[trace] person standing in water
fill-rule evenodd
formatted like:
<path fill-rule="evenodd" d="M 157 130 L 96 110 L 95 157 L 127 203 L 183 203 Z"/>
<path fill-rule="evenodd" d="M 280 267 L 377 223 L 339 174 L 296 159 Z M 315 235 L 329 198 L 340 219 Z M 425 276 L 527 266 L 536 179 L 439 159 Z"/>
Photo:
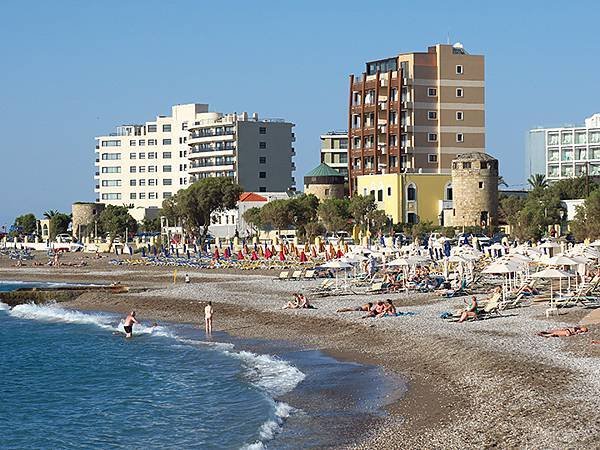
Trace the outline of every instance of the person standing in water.
<path fill-rule="evenodd" d="M 131 338 L 132 334 L 133 324 L 139 324 L 135 317 L 136 313 L 135 311 L 131 311 L 131 312 L 126 318 L 124 324 L 124 330 L 126 334 L 125 338 Z"/>
<path fill-rule="evenodd" d="M 213 316 L 214 312 L 211 301 L 210 300 L 205 308 L 205 330 L 207 334 L 211 334 L 212 332 Z"/>

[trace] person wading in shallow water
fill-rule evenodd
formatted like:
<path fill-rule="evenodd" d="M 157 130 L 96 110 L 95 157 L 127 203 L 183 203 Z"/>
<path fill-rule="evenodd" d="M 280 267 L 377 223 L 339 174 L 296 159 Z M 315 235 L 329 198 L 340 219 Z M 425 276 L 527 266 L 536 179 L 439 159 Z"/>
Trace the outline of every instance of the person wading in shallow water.
<path fill-rule="evenodd" d="M 131 312 L 126 318 L 124 324 L 124 330 L 126 334 L 125 338 L 131 338 L 132 336 L 133 324 L 139 324 L 135 317 L 136 313 L 135 311 L 131 311 Z"/>
<path fill-rule="evenodd" d="M 214 312 L 211 301 L 210 300 L 205 308 L 205 329 L 206 333 L 210 335 L 212 332 L 213 318 Z"/>

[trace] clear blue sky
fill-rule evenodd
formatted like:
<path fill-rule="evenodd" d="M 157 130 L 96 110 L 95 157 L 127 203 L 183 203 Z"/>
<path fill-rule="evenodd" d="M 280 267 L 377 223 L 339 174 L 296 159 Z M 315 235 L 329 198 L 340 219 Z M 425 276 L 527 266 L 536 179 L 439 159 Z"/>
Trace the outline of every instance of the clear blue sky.
<path fill-rule="evenodd" d="M 217 111 L 258 111 L 262 116 L 286 118 L 296 124 L 296 178 L 300 186 L 303 174 L 317 164 L 320 132 L 346 128 L 348 74 L 361 72 L 365 61 L 409 51 L 425 51 L 428 45 L 450 40 L 463 42 L 468 52 L 486 55 L 487 151 L 500 159 L 501 172 L 510 184 L 522 184 L 525 132 L 533 126 L 583 122 L 584 117 L 600 110 L 598 83 L 600 64 L 597 31 L 600 8 L 596 2 L 488 1 L 284 1 L 280 0 L 212 2 L 194 1 L 36 1 L 3 3 L 0 18 L 0 225 L 11 223 L 17 214 L 55 209 L 69 211 L 72 201 L 93 200 L 94 136 L 112 131 L 117 124 L 146 121 L 158 114 L 167 114 L 174 103 L 207 102 Z M 378 5 L 365 11 L 364 5 Z"/>

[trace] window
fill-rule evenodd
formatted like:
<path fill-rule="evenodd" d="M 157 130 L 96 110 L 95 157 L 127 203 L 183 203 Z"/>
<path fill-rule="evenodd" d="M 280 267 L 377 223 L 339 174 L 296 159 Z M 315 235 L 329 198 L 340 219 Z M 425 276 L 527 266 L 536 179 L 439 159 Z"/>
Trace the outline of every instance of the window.
<path fill-rule="evenodd" d="M 148 125 L 147 127 L 147 131 L 150 132 L 156 132 L 157 130 L 157 125 L 155 124 L 153 125 Z"/>
<path fill-rule="evenodd" d="M 267 192 L 267 191 L 266 187 L 261 186 L 260 188 L 259 186 L 259 192 Z"/>
<path fill-rule="evenodd" d="M 325 189 L 325 196 L 329 196 L 330 194 L 330 189 Z"/>
<path fill-rule="evenodd" d="M 104 153 L 101 155 L 101 159 L 104 160 L 120 160 L 121 158 L 121 154 L 119 153 Z"/>
<path fill-rule="evenodd" d="M 416 224 L 417 222 L 417 217 L 415 213 L 409 212 L 407 215 L 407 222 L 410 224 Z"/>
<path fill-rule="evenodd" d="M 266 178 L 266 172 L 259 172 L 259 178 L 263 179 Z"/>
<path fill-rule="evenodd" d="M 483 189 L 484 187 L 484 183 L 483 181 L 479 181 L 478 185 L 479 187 L 479 189 Z"/>
<path fill-rule="evenodd" d="M 106 194 L 102 194 L 102 199 L 105 200 L 120 200 L 121 198 L 121 194 L 119 193 L 104 193 Z"/>
<path fill-rule="evenodd" d="M 182 125 L 182 130 L 184 131 L 188 129 L 188 124 L 187 122 L 183 122 Z"/>
<path fill-rule="evenodd" d="M 462 65 L 456 65 L 456 74 L 462 74 L 464 73 L 463 69 L 464 70 Z"/>
<path fill-rule="evenodd" d="M 471 169 L 471 162 L 463 162 L 462 164 L 462 168 L 465 169 Z"/>
<path fill-rule="evenodd" d="M 120 187 L 121 185 L 121 180 L 102 180 L 102 186 L 105 187 Z"/>
<path fill-rule="evenodd" d="M 135 166 L 130 166 L 130 173 L 136 173 L 137 171 L 137 167 Z"/>
<path fill-rule="evenodd" d="M 157 180 L 153 179 L 149 179 L 148 182 L 148 186 L 156 186 L 157 184 Z"/>
<path fill-rule="evenodd" d="M 163 172 L 172 172 L 172 166 L 170 165 L 164 165 L 163 168 Z"/>
<path fill-rule="evenodd" d="M 137 183 L 135 179 L 131 179 L 133 180 L 130 180 L 130 186 L 135 187 Z"/>
<path fill-rule="evenodd" d="M 461 121 L 464 120 L 464 115 L 463 111 L 456 111 L 456 119 L 457 121 Z"/>
<path fill-rule="evenodd" d="M 444 199 L 450 201 L 454 200 L 453 199 L 453 192 L 451 183 L 448 183 L 445 187 Z"/>
<path fill-rule="evenodd" d="M 457 133 L 456 136 L 456 142 L 460 143 L 464 142 L 464 134 L 462 133 Z"/>
<path fill-rule="evenodd" d="M 102 167 L 102 173 L 121 173 L 121 168 L 119 167 Z"/>
<path fill-rule="evenodd" d="M 428 154 L 428 162 L 431 163 L 437 163 L 438 161 L 438 155 L 436 154 Z"/>
<path fill-rule="evenodd" d="M 456 91 L 456 97 L 463 97 L 464 95 L 464 93 L 463 88 L 457 88 Z"/>
<path fill-rule="evenodd" d="M 137 155 L 136 153 L 130 153 L 129 155 L 130 159 L 136 159 Z"/>
<path fill-rule="evenodd" d="M 170 198 L 172 197 L 172 193 L 170 192 L 163 192 L 163 199 Z"/>
<path fill-rule="evenodd" d="M 148 194 L 148 198 L 151 199 L 156 199 L 158 197 L 156 193 L 152 192 Z"/>
<path fill-rule="evenodd" d="M 169 124 L 163 124 L 162 127 L 162 131 L 165 132 L 171 132 L 171 125 Z"/>
<path fill-rule="evenodd" d="M 102 141 L 101 144 L 102 147 L 119 146 L 121 146 L 121 141 L 119 140 L 110 140 L 106 141 Z"/>
<path fill-rule="evenodd" d="M 136 200 L 137 196 L 137 194 L 135 193 L 130 193 L 130 199 L 135 200 Z"/>
<path fill-rule="evenodd" d="M 389 138 L 389 146 L 392 147 L 396 147 L 398 144 L 397 139 L 397 135 L 390 135 Z"/>
<path fill-rule="evenodd" d="M 146 184 L 146 180 L 144 179 L 140 179 L 139 182 L 139 186 L 145 186 Z"/>
<path fill-rule="evenodd" d="M 383 190 L 378 190 L 377 193 L 377 201 L 383 201 Z"/>
<path fill-rule="evenodd" d="M 262 156 L 260 157 L 259 158 L 259 164 L 266 164 L 266 157 Z"/>
<path fill-rule="evenodd" d="M 266 134 L 266 127 L 259 127 L 259 134 L 264 134 L 262 135 Z"/>
<path fill-rule="evenodd" d="M 437 133 L 428 133 L 428 142 L 437 142 L 437 138 L 438 139 Z"/>
<path fill-rule="evenodd" d="M 393 188 L 389 187 L 387 189 L 387 195 L 390 196 L 392 195 L 392 189 Z"/>
<path fill-rule="evenodd" d="M 156 172 L 157 170 L 157 166 L 148 166 L 148 172 L 153 173 L 151 172 Z"/>
<path fill-rule="evenodd" d="M 163 159 L 171 159 L 172 155 L 171 152 L 163 152 L 162 155 Z"/>
<path fill-rule="evenodd" d="M 155 139 L 148 139 L 148 144 L 149 146 L 156 145 L 157 140 Z"/>
<path fill-rule="evenodd" d="M 407 200 L 410 201 L 416 201 L 416 189 L 415 185 L 411 183 L 407 188 Z"/>
<path fill-rule="evenodd" d="M 259 142 L 259 149 L 266 149 L 266 142 Z"/>
<path fill-rule="evenodd" d="M 144 166 L 139 166 L 138 170 L 140 174 L 141 173 L 145 173 L 146 171 L 146 167 Z"/>
<path fill-rule="evenodd" d="M 136 140 L 130 140 L 129 143 L 130 146 L 136 146 L 136 142 L 137 144 Z"/>
<path fill-rule="evenodd" d="M 146 155 L 145 153 L 139 153 L 139 159 L 145 159 Z"/>
<path fill-rule="evenodd" d="M 145 140 L 139 140 L 139 146 L 145 146 Z"/>
<path fill-rule="evenodd" d="M 437 111 L 428 111 L 428 120 L 436 120 L 437 118 Z"/>
<path fill-rule="evenodd" d="M 140 193 L 139 195 L 139 199 L 141 200 L 146 198 L 146 194 L 144 193 Z"/>
<path fill-rule="evenodd" d="M 437 95 L 437 88 L 433 88 L 429 87 L 427 92 L 429 97 L 436 97 Z"/>
<path fill-rule="evenodd" d="M 172 179 L 163 179 L 163 185 L 168 186 L 172 185 Z"/>
<path fill-rule="evenodd" d="M 162 145 L 171 145 L 172 141 L 171 139 L 163 139 L 162 143 L 164 144 Z"/>
<path fill-rule="evenodd" d="M 157 155 L 157 153 L 155 152 L 149 152 L 148 155 L 148 159 L 155 159 Z"/>

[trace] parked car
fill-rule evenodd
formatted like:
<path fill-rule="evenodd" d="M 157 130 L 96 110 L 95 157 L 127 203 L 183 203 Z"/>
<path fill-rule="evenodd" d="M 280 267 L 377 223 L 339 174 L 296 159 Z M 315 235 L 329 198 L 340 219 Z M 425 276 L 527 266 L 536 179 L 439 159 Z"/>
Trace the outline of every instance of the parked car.
<path fill-rule="evenodd" d="M 342 240 L 344 243 L 351 244 L 353 243 L 353 240 L 349 233 L 345 231 L 338 231 L 334 233 L 327 233 L 325 237 L 325 241 L 334 245 L 338 245 L 338 243 Z"/>

